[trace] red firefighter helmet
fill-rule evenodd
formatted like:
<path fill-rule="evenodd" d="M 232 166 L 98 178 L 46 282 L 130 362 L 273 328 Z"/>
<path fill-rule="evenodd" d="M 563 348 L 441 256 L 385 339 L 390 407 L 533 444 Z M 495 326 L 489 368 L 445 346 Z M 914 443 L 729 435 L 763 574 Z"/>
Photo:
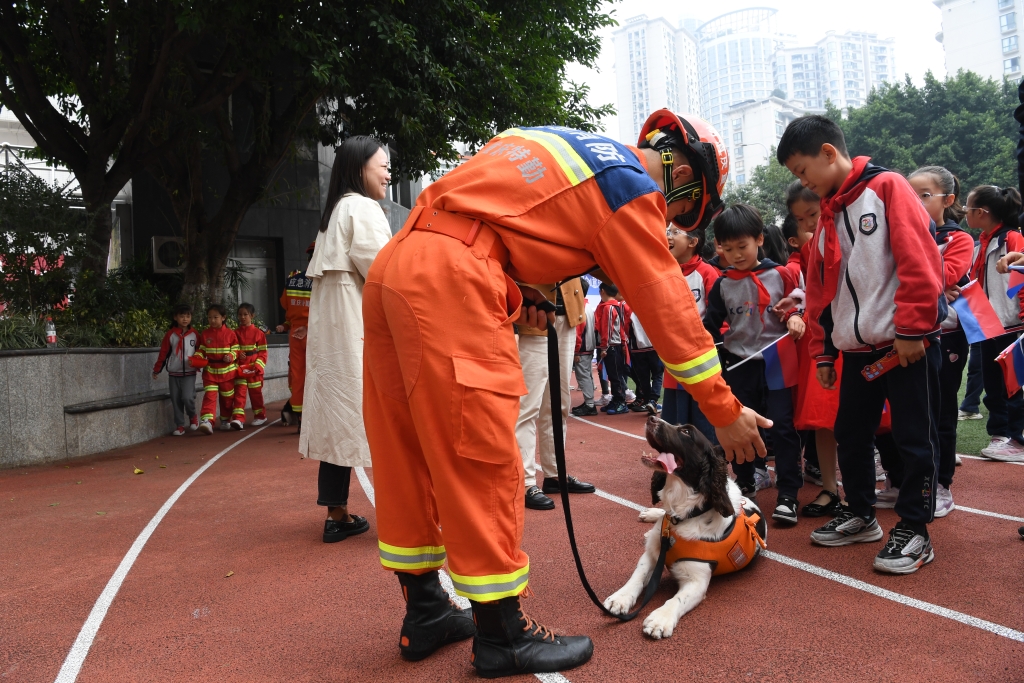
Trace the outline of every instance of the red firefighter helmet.
<path fill-rule="evenodd" d="M 666 203 L 670 203 L 686 197 L 695 201 L 694 210 L 673 217 L 672 221 L 687 231 L 706 228 L 723 207 L 722 195 L 729 169 L 729 156 L 721 137 L 711 125 L 700 117 L 690 114 L 676 114 L 665 108 L 650 114 L 640 132 L 638 147 L 650 147 L 661 154 L 664 171 Z M 694 172 L 694 181 L 675 188 L 672 182 L 673 148 L 682 150 Z"/>

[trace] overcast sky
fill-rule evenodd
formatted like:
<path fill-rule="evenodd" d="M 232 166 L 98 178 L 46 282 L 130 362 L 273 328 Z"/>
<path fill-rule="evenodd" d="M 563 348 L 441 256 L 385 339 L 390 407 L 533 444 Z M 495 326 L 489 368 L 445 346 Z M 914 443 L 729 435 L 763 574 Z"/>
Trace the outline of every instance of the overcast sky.
<path fill-rule="evenodd" d="M 620 25 L 637 14 L 645 14 L 649 17 L 663 16 L 674 25 L 686 15 L 705 21 L 725 13 L 753 6 L 769 6 L 779 10 L 776 18 L 778 31 L 796 35 L 802 44 L 813 44 L 830 29 L 841 33 L 852 30 L 877 33 L 881 38 L 892 37 L 896 39 L 896 68 L 901 77 L 907 72 L 919 84 L 928 69 L 941 78 L 945 75 L 943 48 L 934 36 L 941 30 L 940 10 L 929 0 L 770 0 L 760 3 L 737 0 L 721 0 L 711 3 L 683 1 L 660 3 L 627 0 L 607 5 Z M 604 31 L 603 51 L 595 71 L 572 64 L 568 70 L 569 79 L 586 83 L 591 87 L 590 103 L 597 105 L 607 103 L 616 105 L 614 59 L 610 35 L 613 29 Z M 617 116 L 602 121 L 607 135 L 618 137 Z M 714 6 L 714 11 L 703 11 L 707 6 Z"/>

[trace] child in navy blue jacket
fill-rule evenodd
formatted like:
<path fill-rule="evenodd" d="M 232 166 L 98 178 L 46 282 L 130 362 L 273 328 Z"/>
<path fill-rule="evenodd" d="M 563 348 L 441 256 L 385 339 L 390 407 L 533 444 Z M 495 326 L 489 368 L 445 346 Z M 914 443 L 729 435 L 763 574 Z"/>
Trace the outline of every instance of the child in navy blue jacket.
<path fill-rule="evenodd" d="M 797 493 L 803 482 L 801 470 L 801 442 L 793 423 L 793 400 L 791 388 L 773 390 L 768 388 L 765 376 L 765 362 L 759 351 L 790 332 L 797 339 L 804 333 L 804 325 L 798 313 L 791 314 L 784 324 L 774 311 L 774 305 L 792 293 L 799 283 L 791 270 L 768 259 L 759 259 L 759 250 L 764 241 L 763 223 L 757 208 L 737 203 L 725 210 L 713 223 L 715 238 L 730 266 L 710 291 L 704 324 L 712 336 L 723 341 L 722 360 L 725 380 L 742 404 L 766 416 L 774 422 L 770 432 L 775 457 L 776 483 L 779 493 L 773 519 L 788 523 L 797 523 Z M 763 469 L 762 479 L 768 479 L 763 461 L 759 459 L 733 466 L 741 492 L 749 496 L 756 492 L 755 469 Z M 723 335 L 721 331 L 723 321 L 730 325 Z"/>

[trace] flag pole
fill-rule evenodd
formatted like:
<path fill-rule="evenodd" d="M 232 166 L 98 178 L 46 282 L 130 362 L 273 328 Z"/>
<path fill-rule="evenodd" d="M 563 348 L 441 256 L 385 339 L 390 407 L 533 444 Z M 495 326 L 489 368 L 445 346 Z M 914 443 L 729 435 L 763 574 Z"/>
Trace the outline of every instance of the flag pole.
<path fill-rule="evenodd" d="M 726 369 L 728 370 L 732 370 L 740 366 L 759 355 L 772 346 L 776 344 L 784 338 L 790 336 L 788 332 L 745 359 Z"/>

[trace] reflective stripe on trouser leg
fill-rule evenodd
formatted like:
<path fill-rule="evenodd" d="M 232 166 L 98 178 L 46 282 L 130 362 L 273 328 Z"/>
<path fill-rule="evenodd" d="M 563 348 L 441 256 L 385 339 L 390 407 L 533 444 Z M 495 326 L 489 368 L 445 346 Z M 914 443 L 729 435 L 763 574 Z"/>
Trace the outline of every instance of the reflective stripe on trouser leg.
<path fill-rule="evenodd" d="M 520 549 L 525 509 L 522 465 L 514 431 L 521 396 L 525 391 L 514 336 L 505 306 L 492 295 L 509 286 L 497 263 L 484 257 L 491 248 L 493 233 L 482 235 L 469 249 L 459 241 L 414 231 L 389 243 L 376 258 L 364 288 L 364 423 L 373 461 L 379 539 L 396 548 L 444 547 L 450 572 L 466 588 L 457 591 L 476 600 L 519 593 L 527 586 L 529 557 Z M 436 284 L 441 273 L 460 272 L 460 288 L 440 293 Z M 453 324 L 443 312 L 457 309 L 473 312 Z"/>
<path fill-rule="evenodd" d="M 203 391 L 204 391 L 200 412 L 200 420 L 212 421 L 215 416 L 218 397 L 218 384 L 204 383 Z"/>
<path fill-rule="evenodd" d="M 233 417 L 242 416 L 243 422 L 245 413 L 244 409 L 247 397 L 247 390 L 248 382 L 243 376 L 242 378 L 236 378 L 234 382 L 234 390 L 235 394 L 231 413 Z"/>
<path fill-rule="evenodd" d="M 463 576 L 451 571 L 449 572 L 456 592 L 460 595 L 479 602 L 496 600 L 520 594 L 527 587 L 529 575 L 529 565 L 518 570 L 507 574 L 484 576 Z"/>
<path fill-rule="evenodd" d="M 425 569 L 437 569 L 443 566 L 446 556 L 444 546 L 425 546 L 406 548 L 393 546 L 378 540 L 380 561 L 385 568 L 406 572 Z"/>

